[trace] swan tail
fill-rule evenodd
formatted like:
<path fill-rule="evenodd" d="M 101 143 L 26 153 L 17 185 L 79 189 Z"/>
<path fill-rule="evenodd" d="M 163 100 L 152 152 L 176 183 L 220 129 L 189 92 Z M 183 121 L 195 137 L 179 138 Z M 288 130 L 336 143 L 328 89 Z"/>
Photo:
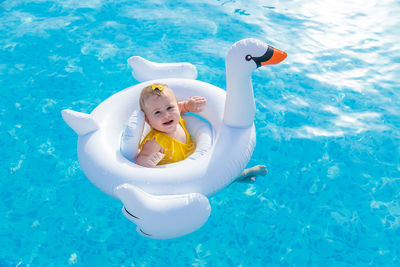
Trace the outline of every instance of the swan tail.
<path fill-rule="evenodd" d="M 204 195 L 197 193 L 191 193 L 179 195 L 170 195 L 164 196 L 152 195 L 131 184 L 123 184 L 115 188 L 114 194 L 123 202 L 122 212 L 124 216 L 136 224 L 138 233 L 144 236 L 156 239 L 165 239 L 174 238 L 188 234 L 200 228 L 208 219 L 211 209 L 208 199 Z"/>
<path fill-rule="evenodd" d="M 60 113 L 62 113 L 62 117 L 65 122 L 79 135 L 81 136 L 94 131 L 98 129 L 100 127 L 90 114 L 74 111 L 69 109 L 65 109 Z"/>
<path fill-rule="evenodd" d="M 132 68 L 132 74 L 134 78 L 140 82 L 143 82 L 151 80 L 169 78 L 197 79 L 197 70 L 195 66 L 189 63 L 157 63 L 149 61 L 139 56 L 133 56 L 128 59 L 128 63 Z"/>

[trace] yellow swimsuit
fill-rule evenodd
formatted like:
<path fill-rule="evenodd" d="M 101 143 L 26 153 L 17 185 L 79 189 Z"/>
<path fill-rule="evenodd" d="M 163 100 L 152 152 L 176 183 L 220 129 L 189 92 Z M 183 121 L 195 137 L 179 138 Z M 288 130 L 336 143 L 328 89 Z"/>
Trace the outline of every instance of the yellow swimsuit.
<path fill-rule="evenodd" d="M 183 129 L 185 133 L 186 137 L 186 144 L 179 141 L 171 137 L 165 133 L 158 131 L 152 128 L 140 144 L 139 149 L 141 150 L 143 145 L 146 141 L 155 138 L 156 142 L 164 148 L 164 152 L 165 156 L 158 164 L 159 165 L 168 164 L 180 161 L 185 159 L 193 153 L 195 149 L 195 144 L 190 137 L 189 133 L 185 127 L 186 123 L 181 117 L 179 122 Z"/>

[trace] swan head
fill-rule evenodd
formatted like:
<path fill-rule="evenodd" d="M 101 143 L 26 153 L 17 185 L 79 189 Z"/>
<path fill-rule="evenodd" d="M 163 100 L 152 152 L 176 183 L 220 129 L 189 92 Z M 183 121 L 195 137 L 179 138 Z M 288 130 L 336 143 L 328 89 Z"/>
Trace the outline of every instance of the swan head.
<path fill-rule="evenodd" d="M 251 73 L 259 67 L 266 65 L 277 64 L 284 60 L 287 56 L 287 54 L 264 43 L 256 39 L 244 39 L 235 43 L 228 52 L 226 59 L 226 77 L 227 89 L 225 105 L 225 110 L 223 120 L 226 125 L 233 127 L 245 128 L 250 127 L 253 123 L 256 107 L 255 108 L 253 89 L 251 79 Z"/>
<path fill-rule="evenodd" d="M 266 44 L 259 40 L 251 38 L 247 38 L 249 39 L 244 39 L 237 42 L 232 46 L 228 52 L 226 59 L 226 69 L 235 68 L 235 69 L 239 68 L 242 73 L 248 74 L 252 72 L 256 69 L 262 66 L 266 65 L 277 64 L 283 61 L 287 57 L 286 53 Z"/>

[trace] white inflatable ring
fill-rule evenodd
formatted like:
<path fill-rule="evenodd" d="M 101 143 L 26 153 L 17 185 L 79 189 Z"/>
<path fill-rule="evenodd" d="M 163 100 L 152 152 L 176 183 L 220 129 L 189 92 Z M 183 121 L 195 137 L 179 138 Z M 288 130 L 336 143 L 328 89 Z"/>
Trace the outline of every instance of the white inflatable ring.
<path fill-rule="evenodd" d="M 180 236 L 194 231 L 207 221 L 210 213 L 210 207 L 207 197 L 227 186 L 238 177 L 250 159 L 255 145 L 255 129 L 253 123 L 255 108 L 250 75 L 253 70 L 262 65 L 278 63 L 287 55 L 255 39 L 246 39 L 235 44 L 229 52 L 226 60 L 227 74 L 227 92 L 212 85 L 195 80 L 197 73 L 193 65 L 186 63 L 159 64 L 150 62 L 138 57 L 132 57 L 128 62 L 133 68 L 133 73 L 136 79 L 143 82 L 115 94 L 103 102 L 89 115 L 69 110 L 62 110 L 63 119 L 78 133 L 78 155 L 81 168 L 90 181 L 107 194 L 121 200 L 124 204 L 123 211 L 124 215 L 138 225 L 138 233 L 153 238 L 170 238 Z M 142 88 L 155 82 L 165 83 L 173 90 L 180 101 L 195 95 L 204 96 L 207 100 L 207 105 L 199 115 L 210 123 L 210 125 L 197 118 L 186 117 L 188 128 L 197 145 L 195 153 L 183 161 L 154 168 L 144 168 L 126 159 L 120 151 L 122 133 L 132 112 L 139 110 L 139 96 Z M 143 122 L 139 120 L 137 136 L 140 136 Z"/>

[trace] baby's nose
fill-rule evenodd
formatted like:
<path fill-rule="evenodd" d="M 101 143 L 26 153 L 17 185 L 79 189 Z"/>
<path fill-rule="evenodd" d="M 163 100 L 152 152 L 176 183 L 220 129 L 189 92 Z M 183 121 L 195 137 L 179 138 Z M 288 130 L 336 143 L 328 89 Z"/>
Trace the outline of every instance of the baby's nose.
<path fill-rule="evenodd" d="M 170 115 L 169 112 L 164 112 L 163 114 L 163 118 L 169 118 Z"/>

